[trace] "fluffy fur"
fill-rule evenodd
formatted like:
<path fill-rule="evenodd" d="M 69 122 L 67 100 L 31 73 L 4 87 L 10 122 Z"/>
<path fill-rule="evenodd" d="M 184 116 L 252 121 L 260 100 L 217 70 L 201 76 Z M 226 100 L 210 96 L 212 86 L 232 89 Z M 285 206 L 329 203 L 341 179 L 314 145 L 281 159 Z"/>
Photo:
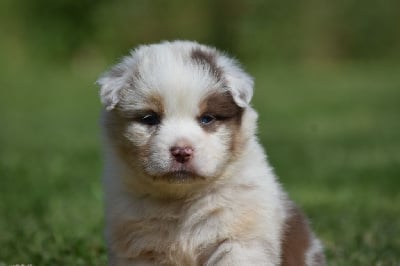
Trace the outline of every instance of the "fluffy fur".
<path fill-rule="evenodd" d="M 286 196 L 267 162 L 265 154 L 255 135 L 257 114 L 249 104 L 253 93 L 253 79 L 241 69 L 236 62 L 214 49 L 194 42 L 176 41 L 138 47 L 99 79 L 101 99 L 104 105 L 103 120 L 105 140 L 105 173 L 104 178 L 106 213 L 106 236 L 110 265 L 325 265 L 321 244 L 313 235 L 303 214 Z"/>

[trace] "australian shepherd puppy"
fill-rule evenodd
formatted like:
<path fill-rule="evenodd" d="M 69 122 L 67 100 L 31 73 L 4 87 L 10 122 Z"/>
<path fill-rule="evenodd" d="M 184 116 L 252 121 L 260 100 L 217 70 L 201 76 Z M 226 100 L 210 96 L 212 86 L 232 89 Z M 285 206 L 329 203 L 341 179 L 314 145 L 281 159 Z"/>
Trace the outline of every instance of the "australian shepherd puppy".
<path fill-rule="evenodd" d="M 308 222 L 302 212 L 289 199 L 277 181 L 255 134 L 257 114 L 249 104 L 253 93 L 253 80 L 236 62 L 213 48 L 189 41 L 175 41 L 138 47 L 99 79 L 101 99 L 105 107 L 102 116 L 105 139 L 105 170 L 104 179 L 106 214 L 106 236 L 110 265 L 324 265 L 325 261 L 321 245 L 310 229 Z"/>

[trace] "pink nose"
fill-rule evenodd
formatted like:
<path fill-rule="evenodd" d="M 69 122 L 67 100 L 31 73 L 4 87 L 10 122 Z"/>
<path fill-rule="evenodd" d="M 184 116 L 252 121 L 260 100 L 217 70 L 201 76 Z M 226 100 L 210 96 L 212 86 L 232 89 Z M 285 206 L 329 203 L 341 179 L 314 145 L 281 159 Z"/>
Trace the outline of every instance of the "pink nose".
<path fill-rule="evenodd" d="M 182 164 L 187 162 L 192 158 L 193 154 L 193 148 L 189 146 L 185 146 L 183 147 L 179 146 L 175 146 L 171 148 L 170 151 L 172 155 L 177 162 L 182 163 Z"/>

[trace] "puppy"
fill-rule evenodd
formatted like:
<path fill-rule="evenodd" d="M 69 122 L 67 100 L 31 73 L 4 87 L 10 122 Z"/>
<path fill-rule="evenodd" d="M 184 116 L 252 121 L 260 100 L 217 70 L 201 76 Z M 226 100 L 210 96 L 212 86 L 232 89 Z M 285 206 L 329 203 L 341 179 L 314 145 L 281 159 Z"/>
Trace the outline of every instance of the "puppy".
<path fill-rule="evenodd" d="M 304 215 L 289 199 L 278 183 L 255 134 L 257 114 L 249 104 L 253 93 L 253 79 L 241 69 L 236 62 L 213 48 L 187 41 L 175 41 L 139 47 L 99 79 L 101 100 L 105 108 L 102 115 L 105 137 L 105 173 L 104 177 L 106 216 L 106 237 L 110 265 L 324 265 L 325 261 L 321 245 L 312 232 Z"/>

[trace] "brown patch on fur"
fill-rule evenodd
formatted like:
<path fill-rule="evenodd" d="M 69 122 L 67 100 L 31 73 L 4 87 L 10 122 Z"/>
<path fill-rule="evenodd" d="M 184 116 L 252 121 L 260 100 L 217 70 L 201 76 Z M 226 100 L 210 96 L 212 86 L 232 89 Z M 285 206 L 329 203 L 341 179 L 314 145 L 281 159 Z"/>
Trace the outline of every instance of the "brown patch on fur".
<path fill-rule="evenodd" d="M 157 94 L 153 94 L 148 97 L 147 98 L 147 104 L 151 110 L 160 115 L 164 113 L 164 108 L 163 101 L 161 96 Z"/>
<path fill-rule="evenodd" d="M 224 210 L 223 208 L 219 207 L 218 208 L 212 209 L 206 216 L 208 217 L 213 216 L 217 216 L 221 214 Z"/>
<path fill-rule="evenodd" d="M 244 109 L 238 106 L 235 102 L 230 92 L 226 91 L 227 92 L 215 92 L 209 95 L 201 102 L 200 106 L 200 114 L 202 115 L 206 114 L 214 116 L 217 120 L 207 125 L 202 126 L 205 131 L 209 133 L 215 132 L 219 127 L 223 125 L 229 128 L 231 133 L 231 142 L 230 151 L 234 156 L 236 153 L 240 153 L 241 148 L 243 145 L 243 139 L 241 136 L 240 131 L 243 113 Z"/>
<path fill-rule="evenodd" d="M 307 251 L 310 247 L 312 235 L 308 222 L 305 216 L 299 208 L 293 204 L 290 208 L 290 212 L 291 216 L 286 220 L 285 229 L 282 242 L 282 266 L 299 266 L 306 265 L 305 262 L 306 257 L 305 256 Z"/>
<path fill-rule="evenodd" d="M 241 124 L 241 120 L 243 112 L 243 108 L 239 107 L 235 102 L 230 92 L 226 92 L 220 93 L 216 92 L 208 95 L 200 104 L 200 111 L 201 115 L 208 114 L 214 116 L 216 120 L 208 125 L 204 125 L 203 128 L 208 132 L 215 132 L 220 125 L 223 124 L 234 127 L 239 128 Z"/>
<path fill-rule="evenodd" d="M 123 113 L 119 110 L 113 110 L 109 112 L 105 112 L 103 118 L 103 122 L 108 138 L 111 142 L 115 149 L 119 157 L 129 165 L 133 169 L 137 170 L 138 173 L 142 172 L 142 167 L 139 163 L 138 158 L 147 158 L 149 154 L 150 150 L 150 146 L 149 142 L 141 146 L 135 146 L 130 139 L 127 129 L 134 119 L 131 114 Z M 153 134 L 157 130 L 156 127 L 150 131 L 154 131 L 148 134 Z"/>
<path fill-rule="evenodd" d="M 159 94 L 143 95 L 134 95 L 138 98 L 131 101 L 137 101 L 142 99 L 139 110 L 133 109 L 137 104 L 130 102 L 128 95 L 132 94 L 132 90 L 130 93 L 128 89 L 122 93 L 125 93 L 127 97 L 122 97 L 123 100 L 114 109 L 109 112 L 104 112 L 103 117 L 103 121 L 108 137 L 117 149 L 118 155 L 134 169 L 143 169 L 138 163 L 139 159 L 148 158 L 150 150 L 150 141 L 141 146 L 135 146 L 131 140 L 135 137 L 129 135 L 128 127 L 133 123 L 139 122 L 146 114 L 153 113 L 157 114 L 161 120 L 164 113 L 164 107 L 162 98 Z M 148 135 L 154 135 L 158 128 L 158 126 L 153 126 L 148 128 Z"/>
<path fill-rule="evenodd" d="M 221 68 L 217 65 L 216 60 L 216 56 L 215 52 L 210 51 L 206 51 L 200 48 L 196 48 L 192 50 L 191 55 L 190 55 L 192 60 L 199 64 L 204 66 L 208 68 L 210 72 L 218 81 L 222 79 L 223 75 L 223 72 Z"/>
<path fill-rule="evenodd" d="M 159 114 L 161 117 L 164 112 L 164 107 L 162 97 L 158 94 L 142 95 L 138 93 L 134 93 L 131 91 L 129 91 L 133 89 L 126 89 L 121 91 L 121 98 L 122 98 L 115 108 L 121 116 L 127 119 L 131 119 L 135 117 L 135 116 L 144 112 L 153 112 Z M 142 108 L 139 110 L 135 110 L 131 107 L 136 106 L 138 102 Z M 134 97 L 134 101 L 130 99 Z"/>

